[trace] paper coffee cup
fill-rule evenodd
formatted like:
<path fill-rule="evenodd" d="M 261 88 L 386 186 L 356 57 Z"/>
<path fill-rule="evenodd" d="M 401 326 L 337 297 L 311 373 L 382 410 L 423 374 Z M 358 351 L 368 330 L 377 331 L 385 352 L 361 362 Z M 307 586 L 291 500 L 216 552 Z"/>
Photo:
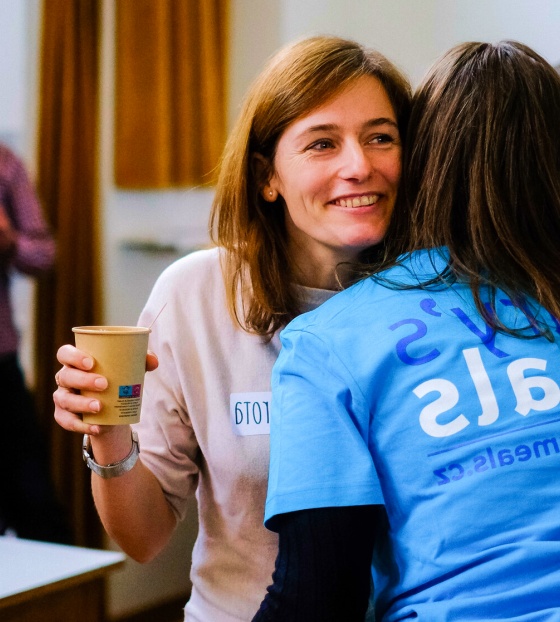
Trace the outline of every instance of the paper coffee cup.
<path fill-rule="evenodd" d="M 102 401 L 102 410 L 98 413 L 83 413 L 83 421 L 89 424 L 115 425 L 137 423 L 140 419 L 140 413 L 150 328 L 130 326 L 83 326 L 71 328 L 75 335 L 75 343 L 77 348 L 90 355 L 95 362 L 91 371 L 107 377 L 109 387 L 103 391 L 80 391 L 83 395 Z"/>

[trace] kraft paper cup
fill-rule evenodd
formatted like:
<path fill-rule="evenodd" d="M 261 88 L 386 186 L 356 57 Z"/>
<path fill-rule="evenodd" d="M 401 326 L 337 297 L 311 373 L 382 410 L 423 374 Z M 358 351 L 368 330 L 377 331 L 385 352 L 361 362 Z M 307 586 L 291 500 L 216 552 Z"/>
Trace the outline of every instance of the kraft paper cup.
<path fill-rule="evenodd" d="M 81 391 L 81 394 L 101 401 L 103 407 L 100 413 L 83 413 L 83 421 L 89 424 L 114 425 L 137 423 L 140 419 L 140 412 L 150 328 L 130 326 L 83 326 L 71 328 L 75 335 L 76 347 L 90 355 L 95 362 L 91 371 L 107 377 L 109 387 L 103 391 Z"/>

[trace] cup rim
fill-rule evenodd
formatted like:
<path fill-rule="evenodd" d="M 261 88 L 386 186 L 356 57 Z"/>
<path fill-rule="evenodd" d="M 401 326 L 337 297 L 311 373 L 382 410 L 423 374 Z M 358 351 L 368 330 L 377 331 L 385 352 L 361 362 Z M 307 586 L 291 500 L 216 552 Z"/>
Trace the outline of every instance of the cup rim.
<path fill-rule="evenodd" d="M 138 326 L 100 325 L 92 325 L 90 326 L 81 326 L 73 327 L 72 330 L 75 333 L 84 334 L 107 335 L 132 334 L 147 334 L 151 332 L 151 328 Z"/>

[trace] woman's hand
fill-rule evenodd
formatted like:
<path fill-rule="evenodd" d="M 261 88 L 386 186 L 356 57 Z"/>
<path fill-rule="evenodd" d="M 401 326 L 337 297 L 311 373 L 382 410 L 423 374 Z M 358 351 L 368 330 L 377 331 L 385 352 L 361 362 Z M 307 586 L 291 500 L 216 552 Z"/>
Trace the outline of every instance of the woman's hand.
<path fill-rule="evenodd" d="M 54 418 L 60 426 L 69 431 L 96 436 L 111 429 L 114 426 L 101 426 L 97 424 L 87 424 L 82 421 L 81 413 L 99 413 L 103 407 L 101 399 L 93 399 L 79 394 L 80 390 L 96 391 L 100 392 L 107 388 L 107 379 L 103 376 L 90 371 L 94 364 L 92 357 L 68 343 L 60 347 L 57 353 L 57 358 L 63 367 L 56 373 L 55 379 L 58 386 L 53 395 L 55 406 Z M 151 371 L 157 368 L 158 362 L 156 355 L 148 351 L 146 359 L 146 371 Z"/>

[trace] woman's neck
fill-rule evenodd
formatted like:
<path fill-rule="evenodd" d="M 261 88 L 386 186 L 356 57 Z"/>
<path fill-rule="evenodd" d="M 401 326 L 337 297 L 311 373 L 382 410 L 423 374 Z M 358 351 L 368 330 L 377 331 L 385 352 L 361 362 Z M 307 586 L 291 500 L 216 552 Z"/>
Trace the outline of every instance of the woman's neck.
<path fill-rule="evenodd" d="M 318 289 L 337 291 L 344 289 L 350 281 L 353 272 L 349 263 L 347 262 L 332 263 L 328 264 L 326 262 L 318 265 L 309 258 L 307 263 L 301 262 L 292 264 L 292 272 L 294 280 L 298 285 Z"/>

